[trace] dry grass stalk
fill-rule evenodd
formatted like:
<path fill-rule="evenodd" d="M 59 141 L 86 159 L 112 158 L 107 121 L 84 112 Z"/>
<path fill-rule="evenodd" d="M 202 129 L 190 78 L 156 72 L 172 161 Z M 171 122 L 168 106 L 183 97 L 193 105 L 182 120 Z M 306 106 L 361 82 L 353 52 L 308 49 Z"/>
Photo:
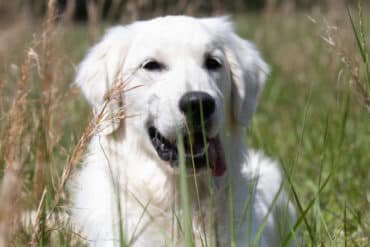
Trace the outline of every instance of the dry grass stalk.
<path fill-rule="evenodd" d="M 47 165 L 50 159 L 53 146 L 50 144 L 54 143 L 51 139 L 53 128 L 52 130 L 53 114 L 51 109 L 55 103 L 56 96 L 52 93 L 57 91 L 53 89 L 55 79 L 54 58 L 52 52 L 52 37 L 55 26 L 54 24 L 56 16 L 56 0 L 49 0 L 48 5 L 47 18 L 45 22 L 45 27 L 42 36 L 42 49 L 43 53 L 42 60 L 42 74 L 38 75 L 42 78 L 42 89 L 39 113 L 39 121 L 37 130 L 38 136 L 36 140 L 36 155 L 35 170 L 33 182 L 33 192 L 36 199 L 39 200 L 43 192 L 45 186 L 46 170 Z"/>
<path fill-rule="evenodd" d="M 39 240 L 40 236 L 42 215 L 44 206 L 45 198 L 46 192 L 47 194 L 47 189 L 45 188 L 42 194 L 39 204 L 36 214 L 36 217 L 34 225 L 34 230 L 30 244 L 31 247 L 35 247 L 39 246 Z"/>
<path fill-rule="evenodd" d="M 21 67 L 21 76 L 17 83 L 18 89 L 9 112 L 9 125 L 6 132 L 4 140 L 4 159 L 6 165 L 1 183 L 0 192 L 0 247 L 9 246 L 13 236 L 15 227 L 20 214 L 19 198 L 24 181 L 22 174 L 23 167 L 29 150 L 30 138 L 27 137 L 26 133 L 27 124 L 26 120 L 27 116 L 27 105 L 28 101 L 27 98 L 28 92 L 26 89 L 26 84 L 29 76 L 30 56 L 27 55 L 24 62 Z"/>
<path fill-rule="evenodd" d="M 358 65 L 354 66 L 350 64 L 349 66 L 351 70 L 352 81 L 351 81 L 365 106 L 369 114 L 370 114 L 370 99 L 368 95 L 367 91 L 364 85 L 366 85 L 361 79 Z"/>
<path fill-rule="evenodd" d="M 43 60 L 44 64 L 43 65 L 43 83 L 42 87 L 43 93 L 47 93 L 49 88 L 51 84 L 54 80 L 52 76 L 53 76 L 53 71 L 52 64 L 53 58 L 51 52 L 51 47 L 52 43 L 51 36 L 53 32 L 55 19 L 56 17 L 56 0 L 49 0 L 48 3 L 48 9 L 47 14 L 46 25 L 45 30 L 43 34 L 43 53 L 44 51 Z"/>
<path fill-rule="evenodd" d="M 65 190 L 66 183 L 81 160 L 85 150 L 91 138 L 101 130 L 101 126 L 105 125 L 107 122 L 122 121 L 126 116 L 124 111 L 125 107 L 122 103 L 122 99 L 121 95 L 126 91 L 131 90 L 126 88 L 127 84 L 119 80 L 105 96 L 105 101 L 101 109 L 98 113 L 94 114 L 94 116 L 85 128 L 81 137 L 74 148 L 72 153 L 65 166 L 61 177 L 58 186 L 57 186 L 52 208 L 48 216 L 49 219 L 60 202 Z M 120 105 L 120 109 L 112 115 L 109 107 L 111 103 Z"/>
<path fill-rule="evenodd" d="M 360 75 L 360 67 L 359 65 L 352 56 L 348 55 L 351 52 L 346 52 L 345 48 L 341 46 L 341 42 L 340 38 L 336 35 L 339 29 L 335 26 L 332 26 L 326 23 L 325 25 L 326 27 L 325 34 L 320 37 L 339 55 L 341 61 L 346 67 L 350 71 L 351 78 L 350 82 L 359 96 L 359 99 L 361 99 L 361 102 L 370 114 L 370 99 L 366 87 L 366 82 L 364 82 Z M 315 22 L 317 21 L 313 19 Z"/>

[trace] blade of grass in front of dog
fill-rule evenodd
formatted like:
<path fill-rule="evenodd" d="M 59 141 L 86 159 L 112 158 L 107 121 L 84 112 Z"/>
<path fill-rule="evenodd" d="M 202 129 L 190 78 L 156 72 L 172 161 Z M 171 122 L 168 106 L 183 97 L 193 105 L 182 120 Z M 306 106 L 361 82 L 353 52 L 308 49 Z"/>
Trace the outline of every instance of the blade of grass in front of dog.
<path fill-rule="evenodd" d="M 150 201 L 149 201 L 144 205 L 138 200 L 137 200 L 143 209 L 143 210 L 138 220 L 138 221 L 135 226 L 130 239 L 128 242 L 128 246 L 131 246 L 134 242 L 140 235 L 141 233 L 145 231 L 145 227 L 138 232 L 138 229 L 142 220 L 146 213 L 147 214 L 148 214 L 147 210 L 150 203 Z"/>
<path fill-rule="evenodd" d="M 258 229 L 254 237 L 252 244 L 252 246 L 256 246 L 256 247 L 260 246 L 261 242 L 262 235 L 265 228 L 265 226 L 269 217 L 271 214 L 272 210 L 273 210 L 281 192 L 282 192 L 283 186 L 283 184 L 281 184 L 279 189 L 275 196 L 274 197 L 272 202 L 268 209 L 268 210 L 262 221 L 259 225 Z"/>
<path fill-rule="evenodd" d="M 215 244 L 210 246 L 219 246 L 217 224 L 215 220 L 214 209 L 214 194 L 213 181 L 209 161 L 208 151 L 206 148 L 206 160 L 207 164 L 206 165 L 207 169 L 208 183 L 210 190 L 210 198 L 211 208 L 212 212 L 210 216 L 211 218 L 211 225 L 214 226 L 214 233 L 210 233 L 213 240 L 213 235 L 215 240 Z M 230 247 L 236 247 L 235 232 L 235 224 L 233 199 L 232 178 L 228 175 L 228 200 L 230 219 L 229 225 L 230 231 Z M 207 142 L 206 131 L 204 121 L 203 106 L 200 100 L 200 107 L 201 123 L 203 142 L 205 145 Z"/>
<path fill-rule="evenodd" d="M 238 225 L 236 229 L 237 234 L 241 234 L 241 232 L 243 224 L 246 224 L 246 231 L 245 233 L 247 237 L 246 238 L 246 246 L 250 245 L 251 238 L 251 234 L 252 218 L 253 220 L 252 214 L 252 210 L 253 193 L 255 190 L 256 185 L 257 181 L 258 180 L 254 179 L 253 180 L 250 184 L 248 191 L 247 197 L 240 217 Z"/>
<path fill-rule="evenodd" d="M 190 148 L 192 167 L 194 182 L 196 197 L 197 202 L 199 211 L 201 215 L 200 219 L 202 232 L 204 236 L 204 240 L 201 235 L 200 238 L 202 247 L 203 246 L 208 246 L 207 243 L 206 227 L 205 224 L 202 210 L 201 205 L 197 177 L 197 170 L 195 166 L 194 154 L 193 149 L 193 140 L 194 142 L 192 135 L 188 135 L 188 144 Z M 186 128 L 188 133 L 192 133 L 192 132 L 189 127 L 186 123 Z M 202 103 L 200 103 L 200 110 L 202 116 L 202 104 Z M 201 116 L 201 122 L 203 122 L 203 120 Z"/>
<path fill-rule="evenodd" d="M 206 149 L 205 150 L 206 161 L 207 177 L 207 182 L 209 187 L 210 199 L 209 198 L 210 208 L 211 214 L 209 215 L 210 219 L 210 225 L 209 230 L 210 230 L 209 234 L 210 238 L 210 246 L 219 246 L 217 231 L 218 233 L 217 225 L 215 221 L 215 217 L 214 196 L 214 187 L 213 183 L 212 174 L 210 167 L 208 148 Z M 203 105 L 201 100 L 200 103 L 201 126 L 202 133 L 203 143 L 205 145 L 207 144 L 207 140 L 205 124 L 204 118 Z M 208 246 L 207 243 L 206 229 L 204 229 L 204 234 L 206 241 L 206 246 Z"/>
<path fill-rule="evenodd" d="M 116 198 L 116 208 L 118 215 L 118 228 L 119 246 L 121 247 L 125 247 L 127 246 L 125 238 L 124 227 L 124 221 L 122 205 L 121 198 L 121 190 L 119 182 L 119 176 L 120 174 L 115 175 L 114 176 L 115 172 L 113 172 L 110 160 L 107 155 L 103 146 L 100 141 L 100 137 L 99 139 L 99 144 L 101 149 L 108 164 L 109 169 L 113 188 Z M 105 77 L 105 82 L 106 88 L 110 88 L 108 75 L 106 72 Z M 109 114 L 113 114 L 112 109 L 106 104 L 103 108 L 107 107 L 106 111 L 107 110 Z M 125 200 L 125 208 L 127 208 L 127 200 Z M 108 71 L 107 68 L 107 64 L 104 64 L 106 71 Z M 113 135 L 116 139 L 116 132 L 113 132 Z M 112 123 L 113 126 L 114 123 L 113 118 L 111 119 Z M 114 83 L 117 83 L 117 79 L 116 77 Z M 116 224 L 113 221 L 112 224 Z M 123 210 L 126 211 L 127 213 L 127 210 Z"/>
<path fill-rule="evenodd" d="M 149 208 L 151 202 L 149 201 L 148 201 L 144 204 L 134 193 L 130 193 L 130 197 L 131 195 L 135 201 L 140 205 L 143 211 L 142 212 L 134 228 L 134 231 L 130 240 L 127 245 L 128 246 L 132 246 L 137 239 L 139 239 L 140 235 L 153 223 L 163 237 L 166 242 L 166 247 L 175 247 L 175 240 L 172 233 L 169 236 L 168 231 L 168 229 L 162 228 L 164 227 L 160 225 L 155 221 L 155 217 L 150 213 Z M 144 224 L 146 225 L 142 226 L 141 227 L 141 223 L 144 217 L 145 216 L 150 217 L 150 221 Z M 173 212 L 175 218 L 178 224 L 180 229 L 179 229 L 182 234 L 181 223 L 177 215 Z"/>
<path fill-rule="evenodd" d="M 282 219 L 286 220 L 290 222 L 285 222 L 283 230 L 283 235 L 280 235 L 280 236 L 282 240 L 288 238 L 289 238 L 286 242 L 281 241 L 281 246 L 290 246 L 293 240 L 293 246 L 302 246 L 302 242 L 301 245 L 299 242 L 300 238 L 296 235 L 298 231 L 298 228 L 300 225 L 296 228 L 295 229 L 295 225 L 292 224 L 297 222 L 292 222 L 293 218 L 290 218 L 291 216 L 288 211 L 289 211 L 289 202 L 292 201 L 291 194 L 286 205 L 285 210 L 285 218 Z M 296 194 L 296 190 L 293 183 L 292 182 L 293 180 L 291 175 L 287 173 L 287 171 L 283 163 L 284 162 L 281 162 L 281 166 L 284 172 L 284 178 L 285 176 L 289 187 L 291 187 L 291 189 L 293 196 Z M 295 200 L 297 200 L 296 198 L 295 196 Z"/>
<path fill-rule="evenodd" d="M 119 184 L 117 175 L 114 174 L 111 164 L 103 145 L 102 144 L 100 138 L 99 139 L 99 144 L 105 158 L 108 164 L 108 165 L 110 176 L 111 181 L 114 192 L 117 198 L 116 199 L 116 208 L 118 215 L 118 234 L 120 247 L 125 247 L 127 246 L 125 238 L 124 229 L 124 221 L 122 209 L 121 198 L 121 189 Z M 113 226 L 116 223 L 112 222 Z"/>
<path fill-rule="evenodd" d="M 229 221 L 230 235 L 230 246 L 232 247 L 236 247 L 235 234 L 234 224 L 235 224 L 233 200 L 233 186 L 232 179 L 234 179 L 230 176 L 228 176 L 228 187 L 227 185 L 228 191 L 228 197 L 229 213 L 230 223 Z"/>
<path fill-rule="evenodd" d="M 121 198 L 120 193 L 121 193 L 120 189 L 119 184 L 117 181 L 113 181 L 115 187 L 116 187 L 115 191 L 117 198 L 117 208 L 118 214 L 119 220 L 118 218 L 119 239 L 120 247 L 125 247 L 127 246 L 125 238 L 124 229 L 124 221 L 122 209 Z"/>
<path fill-rule="evenodd" d="M 119 217 L 118 222 L 119 245 L 121 247 L 125 247 L 127 246 L 125 238 L 124 229 L 124 220 L 122 207 L 121 196 L 121 192 L 122 192 L 119 184 L 118 173 L 117 177 L 112 176 L 112 181 L 117 199 L 116 200 L 118 216 Z M 106 72 L 105 77 L 105 83 L 107 88 L 109 88 L 109 82 L 108 75 Z M 107 110 L 108 112 L 109 110 L 109 114 L 114 114 L 112 109 L 109 106 Z M 107 161 L 109 163 L 109 167 L 112 174 L 112 169 L 108 158 Z M 126 210 L 127 207 L 127 200 L 124 201 L 125 205 L 124 204 Z M 111 121 L 113 122 L 110 124 L 114 125 L 114 121 L 112 117 Z M 113 135 L 116 139 L 116 132 L 114 132 Z M 105 67 L 108 64 L 104 64 Z M 107 69 L 106 67 L 106 71 L 108 71 Z M 116 84 L 116 80 L 115 78 L 115 82 Z M 127 212 L 127 210 L 124 211 Z"/>
<path fill-rule="evenodd" d="M 179 157 L 180 179 L 180 188 L 181 202 L 183 213 L 183 218 L 185 241 L 185 245 L 186 247 L 190 247 L 194 246 L 192 227 L 191 214 L 189 196 L 187 178 L 186 166 L 185 161 L 185 152 L 183 140 L 182 136 L 179 132 L 177 135 L 177 147 L 179 151 Z"/>

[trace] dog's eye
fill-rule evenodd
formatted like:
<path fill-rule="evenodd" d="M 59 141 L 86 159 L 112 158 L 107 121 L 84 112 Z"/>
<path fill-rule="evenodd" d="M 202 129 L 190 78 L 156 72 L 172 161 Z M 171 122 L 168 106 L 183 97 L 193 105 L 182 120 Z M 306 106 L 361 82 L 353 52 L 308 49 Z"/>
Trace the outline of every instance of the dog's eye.
<path fill-rule="evenodd" d="M 155 60 L 152 60 L 145 62 L 142 66 L 143 69 L 151 71 L 160 71 L 164 69 L 164 65 L 159 62 Z"/>
<path fill-rule="evenodd" d="M 205 61 L 205 65 L 206 69 L 211 70 L 216 70 L 222 67 L 222 66 L 221 62 L 217 59 L 213 57 L 207 57 Z"/>

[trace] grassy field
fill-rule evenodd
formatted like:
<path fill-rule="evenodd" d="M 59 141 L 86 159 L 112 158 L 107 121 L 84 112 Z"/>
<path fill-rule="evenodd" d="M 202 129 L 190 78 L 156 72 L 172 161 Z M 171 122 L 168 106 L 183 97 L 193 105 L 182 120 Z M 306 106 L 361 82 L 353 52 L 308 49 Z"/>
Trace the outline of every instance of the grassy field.
<path fill-rule="evenodd" d="M 262 150 L 280 161 L 288 178 L 287 187 L 292 191 L 292 199 L 298 207 L 300 228 L 303 238 L 303 246 L 370 246 L 370 107 L 366 108 L 365 101 L 356 84 L 356 79 L 366 87 L 365 69 L 347 13 L 344 9 L 342 12 L 327 13 L 313 12 L 285 16 L 279 15 L 245 15 L 235 16 L 236 28 L 239 34 L 255 42 L 272 68 L 272 73 L 263 93 L 258 111 L 249 132 L 248 140 L 250 147 Z M 89 47 L 87 28 L 83 25 L 65 26 L 26 21 L 17 23 L 1 32 L 5 35 L 0 37 L 0 246 L 24 246 L 31 243 L 32 246 L 84 246 L 83 239 L 73 232 L 70 226 L 56 219 L 53 224 L 45 223 L 49 212 L 66 211 L 68 196 L 63 188 L 69 174 L 64 168 L 77 166 L 85 145 L 79 141 L 91 116 L 89 107 L 72 84 L 76 66 Z M 15 222 L 31 209 L 36 211 L 40 204 L 37 226 L 19 227 Z M 370 23 L 365 23 L 365 34 L 370 32 Z M 358 20 L 356 11 L 352 11 L 357 24 Z"/>

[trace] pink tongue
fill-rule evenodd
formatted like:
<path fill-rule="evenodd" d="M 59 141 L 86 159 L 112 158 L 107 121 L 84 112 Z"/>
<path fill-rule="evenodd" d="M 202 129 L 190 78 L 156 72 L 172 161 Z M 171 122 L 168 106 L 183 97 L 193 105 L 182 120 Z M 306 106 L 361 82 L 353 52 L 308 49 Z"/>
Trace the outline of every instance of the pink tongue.
<path fill-rule="evenodd" d="M 214 138 L 209 140 L 209 158 L 210 166 L 212 171 L 212 175 L 216 177 L 222 176 L 225 173 L 226 169 L 226 164 L 224 154 L 220 140 L 218 136 Z"/>

